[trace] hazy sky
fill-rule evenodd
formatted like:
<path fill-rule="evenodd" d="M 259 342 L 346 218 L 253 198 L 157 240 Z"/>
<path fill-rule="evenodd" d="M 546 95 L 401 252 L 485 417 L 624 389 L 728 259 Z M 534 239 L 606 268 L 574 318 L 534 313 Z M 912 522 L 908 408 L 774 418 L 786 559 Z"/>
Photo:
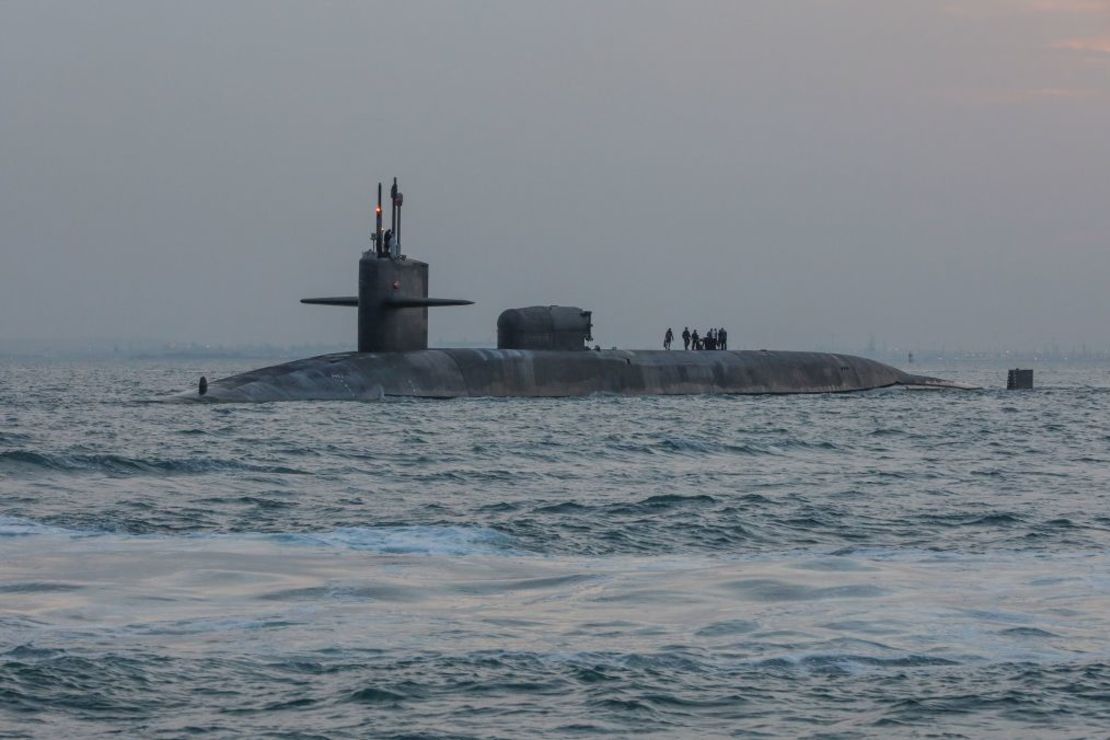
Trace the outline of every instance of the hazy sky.
<path fill-rule="evenodd" d="M 475 299 L 476 307 L 432 310 L 432 341 L 494 339 L 496 315 L 507 306 L 572 303 L 594 310 L 596 338 L 607 346 L 656 346 L 665 327 L 726 325 L 734 347 L 861 346 L 871 336 L 899 347 L 1110 346 L 1110 0 L 788 0 L 524 2 L 56 2 L 0 0 L 0 339 L 140 338 L 210 342 L 355 342 L 354 310 L 299 305 L 299 297 L 356 293 L 358 256 L 367 246 L 376 181 L 398 175 L 406 197 L 404 243 L 407 254 L 430 262 L 432 295 Z"/>

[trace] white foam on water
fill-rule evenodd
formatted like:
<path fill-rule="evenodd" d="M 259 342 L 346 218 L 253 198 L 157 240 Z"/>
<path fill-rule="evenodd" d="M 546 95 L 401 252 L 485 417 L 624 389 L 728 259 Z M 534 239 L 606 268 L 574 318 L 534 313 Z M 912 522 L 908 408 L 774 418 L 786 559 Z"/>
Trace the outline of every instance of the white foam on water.
<path fill-rule="evenodd" d="M 407 525 L 388 527 L 347 527 L 325 532 L 285 533 L 260 536 L 265 539 L 277 542 L 308 546 L 337 548 L 388 554 L 456 556 L 512 554 L 512 538 L 505 534 L 489 528 L 460 526 Z"/>
<path fill-rule="evenodd" d="M 25 537 L 39 535 L 55 535 L 84 536 L 86 533 L 48 525 L 21 518 L 0 515 L 0 538 L 9 537 Z"/>
<path fill-rule="evenodd" d="M 0 538 L 17 537 L 22 538 L 39 536 L 147 541 L 172 540 L 188 541 L 207 540 L 223 542 L 260 542 L 361 551 L 384 554 L 457 556 L 478 555 L 515 555 L 512 537 L 491 528 L 472 526 L 405 525 L 380 527 L 346 527 L 317 532 L 235 533 L 202 533 L 178 535 L 149 534 L 137 535 L 122 534 L 103 530 L 78 530 L 44 524 L 16 517 L 0 516 Z"/>

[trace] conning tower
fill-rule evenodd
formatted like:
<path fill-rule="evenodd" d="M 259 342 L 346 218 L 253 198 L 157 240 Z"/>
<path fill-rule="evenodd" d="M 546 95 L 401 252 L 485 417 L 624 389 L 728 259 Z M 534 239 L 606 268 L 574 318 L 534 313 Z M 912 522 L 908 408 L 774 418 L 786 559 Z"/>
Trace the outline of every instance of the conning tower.
<path fill-rule="evenodd" d="M 473 304 L 469 300 L 428 298 L 428 264 L 411 258 L 401 253 L 400 232 L 400 219 L 403 197 L 394 178 L 391 193 L 392 208 L 390 229 L 383 232 L 382 213 L 382 183 L 378 184 L 375 230 L 371 236 L 372 248 L 364 252 L 359 261 L 358 296 L 350 296 L 301 299 L 301 303 L 358 307 L 358 352 L 399 352 L 427 349 L 428 323 L 428 308 L 435 306 L 452 306 Z"/>

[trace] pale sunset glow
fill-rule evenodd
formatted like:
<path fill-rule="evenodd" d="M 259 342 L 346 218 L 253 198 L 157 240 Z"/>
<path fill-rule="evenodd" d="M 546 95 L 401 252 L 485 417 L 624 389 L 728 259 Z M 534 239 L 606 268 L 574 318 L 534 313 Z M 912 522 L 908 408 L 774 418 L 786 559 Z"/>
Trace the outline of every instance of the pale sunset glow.
<path fill-rule="evenodd" d="M 1110 36 L 1105 37 L 1087 38 L 1080 38 L 1064 40 L 1053 44 L 1055 48 L 1081 52 L 1105 55 L 1110 55 Z"/>
<path fill-rule="evenodd" d="M 1110 14 L 1110 0 L 1033 0 L 1030 6 L 1032 10 L 1039 12 L 1073 14 Z"/>

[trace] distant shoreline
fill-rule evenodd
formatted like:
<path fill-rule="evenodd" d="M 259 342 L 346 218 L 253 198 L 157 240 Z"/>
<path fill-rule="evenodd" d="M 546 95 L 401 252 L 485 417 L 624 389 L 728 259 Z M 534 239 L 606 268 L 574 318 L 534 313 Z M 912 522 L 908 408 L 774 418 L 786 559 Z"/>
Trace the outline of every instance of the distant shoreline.
<path fill-rule="evenodd" d="M 132 361 L 288 360 L 350 351 L 354 348 L 344 344 L 320 344 L 283 346 L 253 345 L 227 347 L 194 344 L 161 346 L 143 343 L 124 345 L 106 345 L 95 343 L 18 342 L 0 343 L 0 361 L 100 361 L 109 360 Z M 907 351 L 878 351 L 871 349 L 816 347 L 814 351 L 850 354 L 873 359 L 907 369 L 920 366 L 969 365 L 983 367 L 1005 367 L 1058 365 L 1079 366 L 1110 366 L 1110 352 L 1077 351 L 1073 352 L 1020 350 L 990 351 L 930 350 L 914 351 L 912 362 Z M 495 346 L 490 342 L 444 342 L 435 344 L 432 348 L 484 347 Z M 793 350 L 799 347 L 783 346 L 772 349 Z M 737 347 L 737 349 L 757 349 L 753 347 Z"/>

